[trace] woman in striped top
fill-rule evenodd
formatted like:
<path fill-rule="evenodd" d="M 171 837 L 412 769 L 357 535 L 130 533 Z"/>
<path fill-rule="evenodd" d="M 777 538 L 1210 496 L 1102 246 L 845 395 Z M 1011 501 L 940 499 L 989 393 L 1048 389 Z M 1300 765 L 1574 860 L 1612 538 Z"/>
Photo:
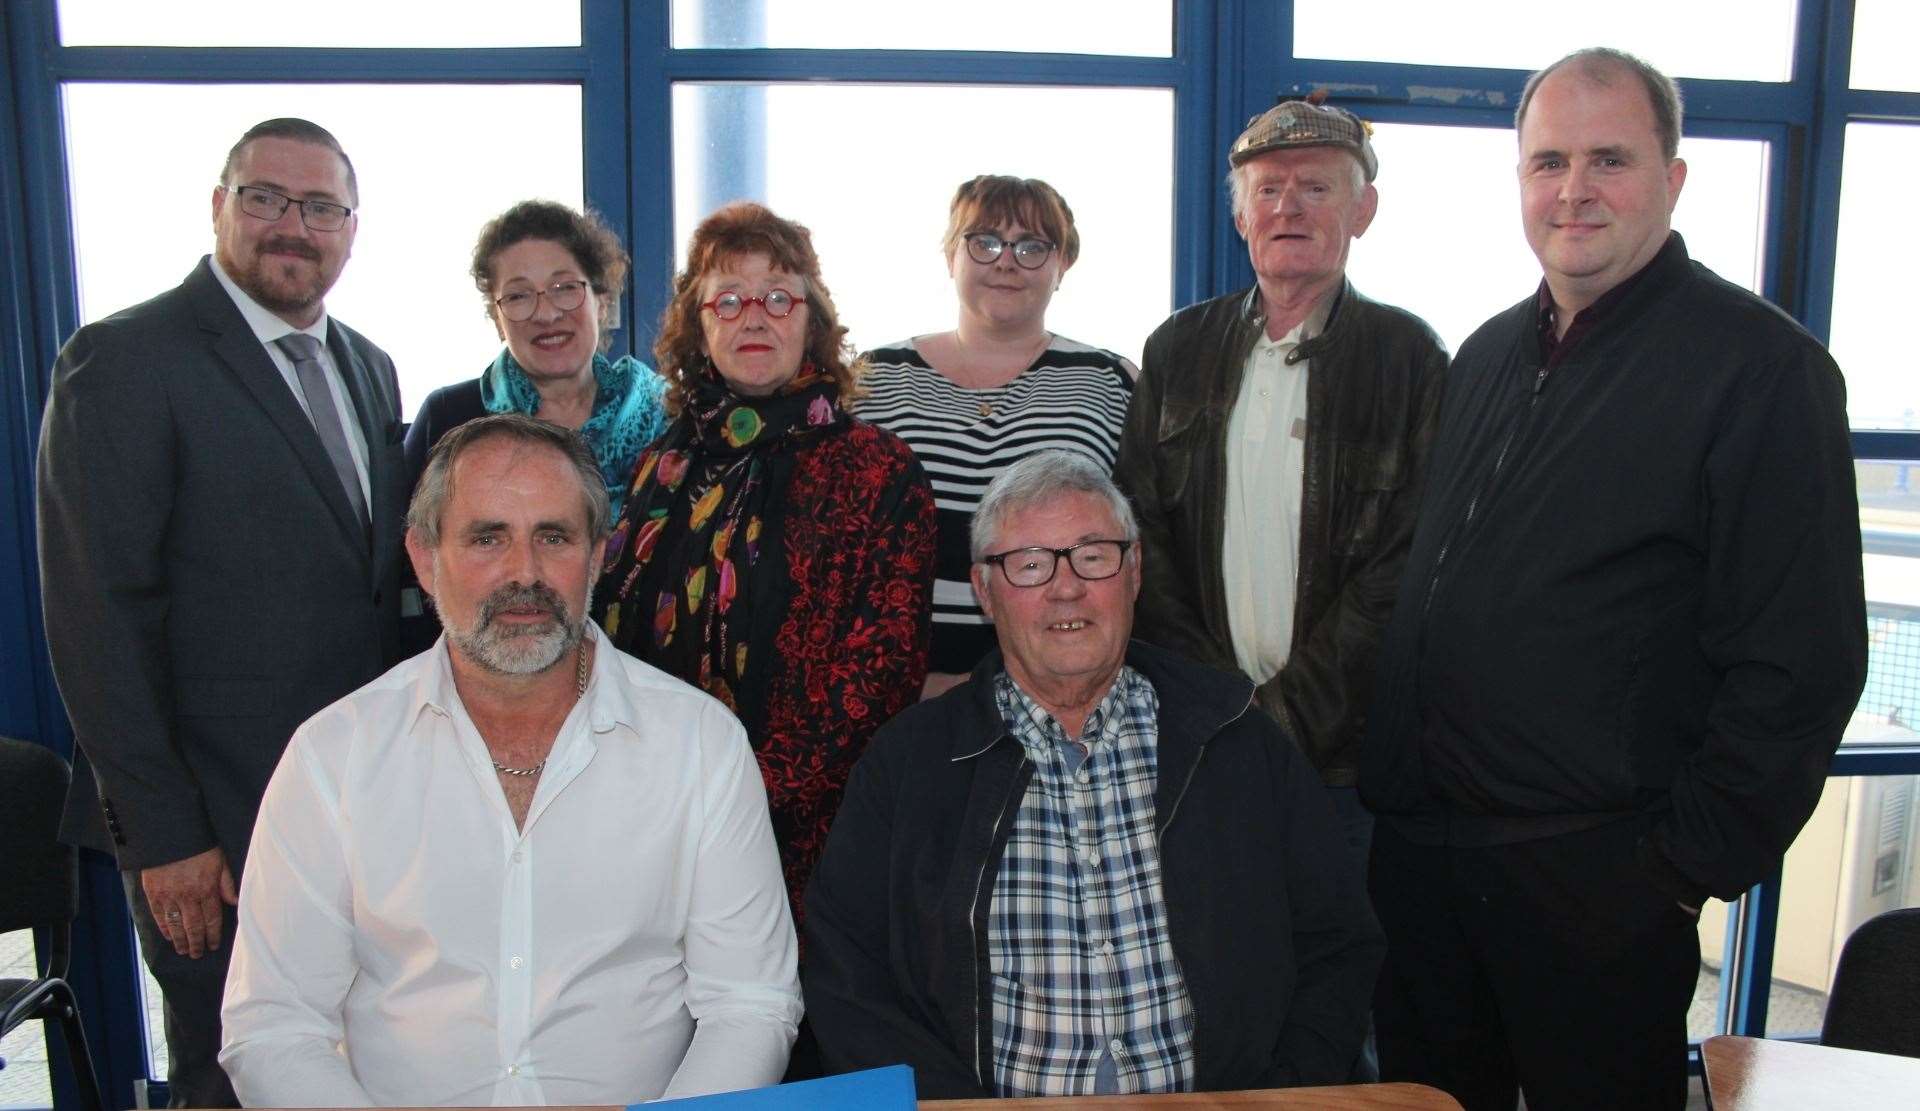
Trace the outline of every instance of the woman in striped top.
<path fill-rule="evenodd" d="M 983 174 L 958 187 L 943 245 L 959 304 L 958 325 L 950 331 L 916 337 L 867 352 L 866 397 L 858 403 L 859 416 L 899 436 L 911 446 L 931 482 L 937 506 L 937 565 L 927 697 L 962 681 L 995 641 L 969 582 L 968 530 L 985 487 L 1012 462 L 1052 447 L 1078 450 L 1111 469 L 1137 369 L 1120 355 L 1055 335 L 1046 329 L 1045 310 L 1080 248 L 1070 208 L 1053 188 L 1040 180 Z"/>

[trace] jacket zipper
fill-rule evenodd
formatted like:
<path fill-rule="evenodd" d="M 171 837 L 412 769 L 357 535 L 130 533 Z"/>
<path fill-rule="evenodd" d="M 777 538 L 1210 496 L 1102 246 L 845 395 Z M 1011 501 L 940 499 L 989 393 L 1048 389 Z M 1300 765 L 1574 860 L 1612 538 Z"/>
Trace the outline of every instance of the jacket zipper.
<path fill-rule="evenodd" d="M 1462 537 L 1473 522 L 1481 498 L 1490 491 L 1498 478 L 1513 442 L 1518 432 L 1534 410 L 1550 371 L 1543 365 L 1537 372 L 1527 403 L 1512 423 L 1487 477 L 1471 498 L 1462 521 L 1442 545 L 1437 553 L 1423 602 L 1421 614 L 1423 621 L 1430 613 L 1442 572 L 1454 541 Z"/>
<path fill-rule="evenodd" d="M 975 964 L 972 977 L 975 1003 L 974 1046 L 973 1059 L 977 1083 L 986 1088 L 982 1067 L 981 1036 L 982 1027 L 990 1022 L 990 1015 L 983 1011 L 980 991 L 979 974 L 982 955 L 982 943 L 979 936 L 977 912 L 988 867 L 994 858 L 992 845 L 998 841 L 998 833 L 1007 816 L 1009 803 L 1003 800 L 1003 806 L 995 821 L 990 837 L 989 851 L 983 858 L 977 875 L 974 898 L 969 908 L 968 921 L 972 950 Z M 1012 800 L 1014 790 L 1021 788 L 1021 774 L 1027 765 L 1027 758 L 1023 748 L 1019 763 L 1015 768 L 1008 801 Z"/>

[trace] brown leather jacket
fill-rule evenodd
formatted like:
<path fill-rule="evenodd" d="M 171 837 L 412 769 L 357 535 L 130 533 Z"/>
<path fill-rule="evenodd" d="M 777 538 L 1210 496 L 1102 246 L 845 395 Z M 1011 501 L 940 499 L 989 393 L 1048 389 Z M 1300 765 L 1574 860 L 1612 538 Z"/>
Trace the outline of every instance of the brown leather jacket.
<path fill-rule="evenodd" d="M 1296 739 L 1328 786 L 1353 786 L 1380 636 L 1392 605 L 1411 537 L 1424 469 L 1439 411 L 1448 357 L 1433 330 L 1413 314 L 1368 300 L 1343 283 L 1323 331 L 1300 346 L 1293 357 L 1311 359 L 1294 627 L 1288 664 L 1257 691 L 1257 702 Z M 1217 667 L 1235 671 L 1221 561 L 1226 489 L 1226 431 L 1246 360 L 1265 321 L 1257 288 L 1187 307 L 1171 316 L 1147 340 L 1114 475 L 1141 517 L 1144 582 L 1136 613 L 1136 635 Z"/>

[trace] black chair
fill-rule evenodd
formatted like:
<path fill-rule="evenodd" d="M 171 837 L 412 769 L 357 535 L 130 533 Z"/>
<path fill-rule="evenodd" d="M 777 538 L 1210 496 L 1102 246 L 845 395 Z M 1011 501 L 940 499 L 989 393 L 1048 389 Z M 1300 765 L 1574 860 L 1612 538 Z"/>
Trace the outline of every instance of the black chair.
<path fill-rule="evenodd" d="M 44 976 L 33 980 L 0 980 L 0 1036 L 33 1019 L 61 1027 L 84 1111 L 103 1111 L 102 1099 L 73 992 L 64 979 L 70 960 L 70 927 L 76 913 L 77 865 L 75 849 L 58 842 L 60 818 L 70 773 L 66 763 L 48 748 L 0 737 L 0 933 L 36 927 L 48 931 Z"/>
<path fill-rule="evenodd" d="M 1860 925 L 1845 943 L 1834 977 L 1821 1036 L 1823 1045 L 1920 1058 L 1920 908 L 1889 910 Z"/>

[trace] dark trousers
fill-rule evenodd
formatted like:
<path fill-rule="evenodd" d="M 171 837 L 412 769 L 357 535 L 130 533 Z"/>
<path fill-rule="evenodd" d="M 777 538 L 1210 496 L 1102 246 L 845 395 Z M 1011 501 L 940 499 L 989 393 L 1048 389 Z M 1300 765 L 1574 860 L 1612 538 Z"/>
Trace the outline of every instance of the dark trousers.
<path fill-rule="evenodd" d="M 165 1034 L 169 1055 L 168 1082 L 170 1107 L 237 1108 L 241 1105 L 217 1059 L 221 1041 L 220 1008 L 236 924 L 235 907 L 224 906 L 221 948 L 194 959 L 178 954 L 171 943 L 160 934 L 136 872 L 123 873 L 129 904 L 144 959 L 162 991 Z"/>
<path fill-rule="evenodd" d="M 1367 872 L 1374 818 L 1360 801 L 1358 789 L 1353 787 L 1327 787 L 1327 793 L 1336 821 L 1351 854 L 1354 869 L 1364 885 Z M 1375 1035 L 1370 1028 L 1347 1079 L 1347 1083 L 1372 1083 L 1380 1079 Z"/>
<path fill-rule="evenodd" d="M 1384 822 L 1374 831 L 1370 891 L 1389 946 L 1374 1001 L 1382 1080 L 1425 1083 L 1448 1091 L 1469 1111 L 1514 1111 L 1517 1090 L 1524 1092 L 1529 1111 L 1684 1108 L 1686 1097 L 1687 1013 L 1700 966 L 1696 920 L 1650 882 L 1634 860 L 1634 844 L 1648 823 L 1633 819 L 1578 833 L 1492 847 L 1452 848 L 1413 844 Z"/>

